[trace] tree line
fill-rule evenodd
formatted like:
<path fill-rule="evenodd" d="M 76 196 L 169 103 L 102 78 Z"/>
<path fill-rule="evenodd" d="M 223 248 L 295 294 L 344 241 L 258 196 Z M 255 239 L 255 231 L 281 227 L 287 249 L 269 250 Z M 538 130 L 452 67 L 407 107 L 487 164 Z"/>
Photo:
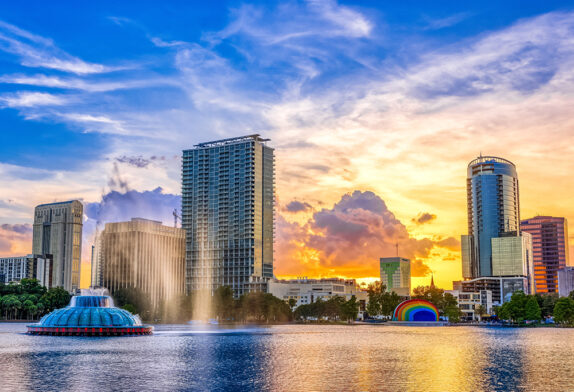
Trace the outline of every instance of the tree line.
<path fill-rule="evenodd" d="M 454 322 L 460 321 L 461 312 L 456 299 L 451 293 L 444 293 L 444 289 L 428 286 L 418 286 L 413 291 L 412 299 L 423 299 L 428 301 L 436 306 L 440 316 L 448 317 L 449 321 Z M 369 302 L 367 306 L 367 310 L 368 316 L 382 316 L 387 319 L 391 319 L 395 308 L 405 299 L 392 291 L 388 292 L 385 285 L 382 282 L 378 281 L 369 285 L 367 290 L 369 297 Z"/>
<path fill-rule="evenodd" d="M 499 307 L 495 307 L 494 310 L 499 319 L 519 324 L 529 321 L 536 322 L 552 317 L 556 323 L 570 326 L 574 325 L 574 291 L 570 293 L 568 297 L 563 297 L 559 298 L 557 294 L 541 294 L 527 295 L 521 291 L 517 291 L 512 294 L 511 300 Z"/>
<path fill-rule="evenodd" d="M 36 320 L 55 309 L 67 306 L 69 304 L 71 296 L 67 291 L 60 287 L 48 289 L 40 284 L 38 280 L 34 279 L 23 279 L 19 282 L 13 282 L 8 284 L 0 283 L 0 318 L 4 320 Z"/>

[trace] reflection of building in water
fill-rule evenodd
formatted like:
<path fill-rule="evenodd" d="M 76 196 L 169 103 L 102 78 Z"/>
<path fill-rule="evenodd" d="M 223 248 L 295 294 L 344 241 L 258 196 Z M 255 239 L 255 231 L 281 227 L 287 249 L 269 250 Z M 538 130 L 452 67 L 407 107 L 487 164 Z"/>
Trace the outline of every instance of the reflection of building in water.
<path fill-rule="evenodd" d="M 449 293 L 457 299 L 458 307 L 464 313 L 466 320 L 478 320 L 479 316 L 476 311 L 479 306 L 483 306 L 487 314 L 492 314 L 493 298 L 491 290 L 481 290 L 478 292 L 462 292 L 458 290 L 445 290 L 445 293 Z"/>
<path fill-rule="evenodd" d="M 63 287 L 66 291 L 74 292 L 79 289 L 80 279 L 80 271 L 83 219 L 83 206 L 81 202 L 76 200 L 65 202 L 39 205 L 35 209 L 33 232 L 33 255 L 53 255 L 51 282 L 53 287 Z"/>
<path fill-rule="evenodd" d="M 523 233 L 528 231 L 532 236 L 533 257 L 534 271 L 534 279 L 537 293 L 555 293 L 559 291 L 558 270 L 569 265 L 568 238 L 568 226 L 566 218 L 560 217 L 538 216 L 533 218 L 521 221 L 521 229 Z"/>
<path fill-rule="evenodd" d="M 230 286 L 237 296 L 254 291 L 266 291 L 266 283 L 273 275 L 274 207 L 275 189 L 274 180 L 274 149 L 266 145 L 268 140 L 256 135 L 240 137 L 198 144 L 192 149 L 183 151 L 182 188 L 182 226 L 187 232 L 186 267 L 186 291 L 206 290 L 212 291 L 221 286 Z"/>
<path fill-rule="evenodd" d="M 387 257 L 380 259 L 380 277 L 381 283 L 385 285 L 387 292 L 394 292 L 399 295 L 405 297 L 410 295 L 411 283 L 411 279 L 410 260 L 402 257 Z"/>
<path fill-rule="evenodd" d="M 313 303 L 319 300 L 327 300 L 335 296 L 340 296 L 348 300 L 354 295 L 360 303 L 360 312 L 364 311 L 368 298 L 367 292 L 361 290 L 359 286 L 354 279 L 341 279 L 337 278 L 315 279 L 300 278 L 291 280 L 271 280 L 268 284 L 268 292 L 279 298 L 285 300 L 294 299 L 298 302 L 296 306 Z"/>
<path fill-rule="evenodd" d="M 107 287 L 111 294 L 121 288 L 137 288 L 148 294 L 155 307 L 162 301 L 184 293 L 185 245 L 185 233 L 183 229 L 165 226 L 158 222 L 134 217 L 130 222 L 107 223 L 99 238 L 99 259 L 102 277 L 101 286 Z"/>

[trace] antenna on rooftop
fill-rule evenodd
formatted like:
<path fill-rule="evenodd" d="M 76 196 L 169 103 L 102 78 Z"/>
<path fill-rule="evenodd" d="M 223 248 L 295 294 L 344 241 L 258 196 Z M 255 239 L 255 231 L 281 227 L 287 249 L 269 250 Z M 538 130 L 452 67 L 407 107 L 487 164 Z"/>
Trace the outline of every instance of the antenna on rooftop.
<path fill-rule="evenodd" d="M 399 245 L 397 241 L 396 246 L 396 256 L 399 257 Z"/>

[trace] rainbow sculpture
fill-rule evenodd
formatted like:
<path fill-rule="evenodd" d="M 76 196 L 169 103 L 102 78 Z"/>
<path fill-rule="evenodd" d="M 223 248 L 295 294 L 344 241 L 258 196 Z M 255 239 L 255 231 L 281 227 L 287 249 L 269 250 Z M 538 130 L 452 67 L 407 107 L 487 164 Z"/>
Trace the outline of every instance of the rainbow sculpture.
<path fill-rule="evenodd" d="M 439 321 L 439 316 L 438 311 L 435 305 L 428 301 L 420 299 L 412 299 L 400 303 L 396 308 L 393 314 L 393 321 L 402 321 L 415 322 L 419 321 L 424 322 L 435 322 Z"/>

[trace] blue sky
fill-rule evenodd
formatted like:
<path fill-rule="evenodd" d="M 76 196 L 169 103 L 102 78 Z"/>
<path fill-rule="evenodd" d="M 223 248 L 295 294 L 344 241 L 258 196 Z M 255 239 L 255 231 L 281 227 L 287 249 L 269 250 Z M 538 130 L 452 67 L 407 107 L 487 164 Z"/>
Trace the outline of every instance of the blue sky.
<path fill-rule="evenodd" d="M 570 110 L 574 94 L 573 67 L 574 10 L 571 2 L 404 2 L 310 0 L 283 2 L 126 2 L 0 2 L 0 224 L 30 224 L 33 206 L 43 202 L 77 198 L 89 203 L 101 203 L 111 192 L 140 192 L 143 197 L 164 193 L 170 201 L 180 192 L 180 152 L 198 142 L 256 132 L 271 138 L 277 153 L 279 211 L 286 223 L 313 228 L 313 213 L 333 206 L 354 190 L 375 192 L 406 228 L 408 244 L 427 239 L 436 243 L 465 233 L 464 179 L 466 163 L 481 152 L 505 156 L 519 165 L 523 216 L 544 213 L 574 217 L 570 194 L 551 192 L 552 187 L 570 180 L 573 135 Z M 313 258 L 302 248 L 312 248 L 294 228 L 278 240 L 286 253 L 309 256 L 304 269 L 284 269 L 286 275 L 318 270 L 336 274 L 335 264 L 348 273 L 367 276 L 373 268 L 356 268 L 359 258 L 346 266 L 319 249 Z M 411 256 L 426 260 L 433 269 L 453 277 L 460 266 L 443 260 L 460 258 L 455 249 L 427 249 L 410 249 Z M 1 254 L 23 253 L 28 239 L 0 230 Z M 312 207 L 295 214 L 281 208 L 294 200 Z M 415 218 L 425 213 L 438 217 L 430 224 L 416 225 Z M 392 248 L 396 238 L 381 239 L 380 253 Z M 129 185 L 118 189 L 118 176 Z"/>

